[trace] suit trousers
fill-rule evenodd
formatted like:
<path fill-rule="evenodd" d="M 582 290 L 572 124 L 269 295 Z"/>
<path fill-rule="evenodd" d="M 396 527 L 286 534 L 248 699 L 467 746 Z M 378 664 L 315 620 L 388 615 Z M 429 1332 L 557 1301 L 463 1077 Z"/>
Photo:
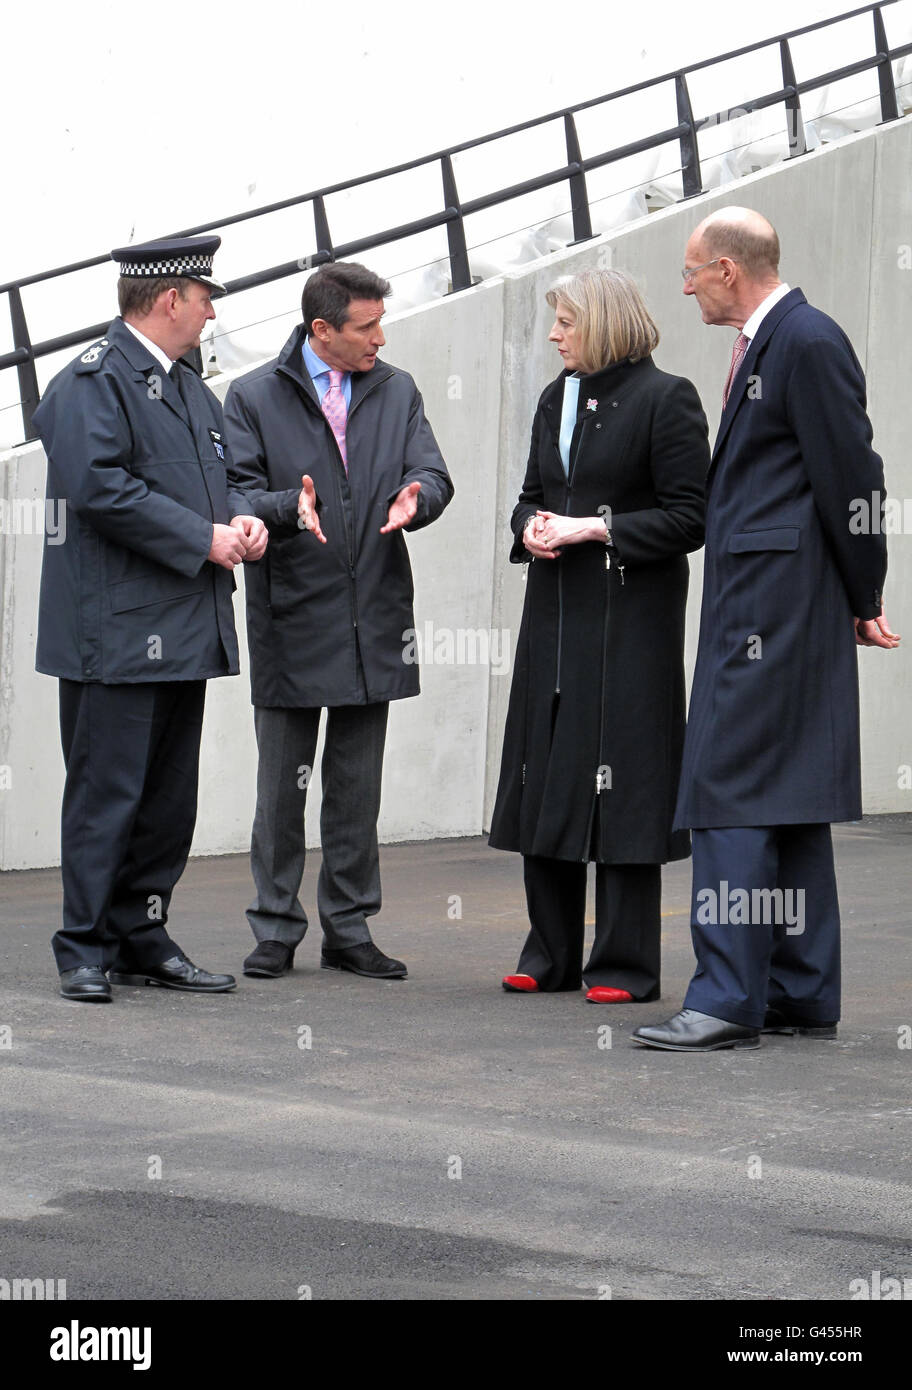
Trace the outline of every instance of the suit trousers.
<path fill-rule="evenodd" d="M 637 1000 L 651 1001 L 660 997 L 661 865 L 596 864 L 595 937 L 586 965 L 582 969 L 588 864 L 524 855 L 524 873 L 530 929 L 516 970 L 533 977 L 543 991 L 576 990 L 584 980 L 587 987 L 606 986 L 628 991 Z"/>
<path fill-rule="evenodd" d="M 124 969 L 152 967 L 176 954 L 179 949 L 165 930 L 172 891 L 186 865 L 196 820 L 199 752 L 205 697 L 205 681 L 150 682 L 120 686 L 61 680 L 59 684 L 60 728 L 66 772 L 62 810 L 61 864 L 63 889 L 63 925 L 51 942 L 59 971 L 86 965 Z"/>
<path fill-rule="evenodd" d="M 813 823 L 778 827 L 693 829 L 692 939 L 698 964 L 683 1006 L 747 1027 L 761 1027 L 767 1006 L 780 1008 L 811 1021 L 836 1022 L 840 1014 L 840 920 L 830 824 Z"/>
<path fill-rule="evenodd" d="M 323 791 L 320 820 L 322 862 L 317 889 L 318 911 L 327 949 L 345 949 L 372 940 L 366 919 L 381 910 L 381 891 L 377 831 L 388 708 L 388 702 L 328 708 L 321 770 Z M 294 949 L 304 937 L 309 921 L 298 897 L 306 859 L 304 821 L 307 788 L 312 775 L 320 721 L 321 708 L 292 709 L 255 707 L 254 720 L 259 754 L 256 809 L 251 842 L 251 867 L 256 893 L 246 915 L 257 941 L 274 940 Z"/>

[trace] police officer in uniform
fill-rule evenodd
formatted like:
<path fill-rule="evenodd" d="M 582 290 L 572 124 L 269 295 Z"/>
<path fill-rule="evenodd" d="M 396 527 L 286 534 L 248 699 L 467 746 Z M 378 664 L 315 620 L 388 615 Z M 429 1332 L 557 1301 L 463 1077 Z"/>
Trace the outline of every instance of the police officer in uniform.
<path fill-rule="evenodd" d="M 192 963 L 165 930 L 171 894 L 187 862 L 196 817 L 199 747 L 207 678 L 238 673 L 238 654 L 232 607 L 235 564 L 262 556 L 268 536 L 262 521 L 244 513 L 243 499 L 228 488 L 220 404 L 183 356 L 199 346 L 203 326 L 215 317 L 211 298 L 226 292 L 212 274 L 212 257 L 221 239 L 210 235 L 116 249 L 120 313 L 102 338 L 54 378 L 34 418 L 48 457 L 47 497 L 66 510 L 66 542 L 44 547 L 36 669 L 59 679 L 61 737 L 66 770 L 62 815 L 63 924 L 52 940 L 63 997 L 77 1001 L 110 1002 L 112 984 L 155 985 L 194 993 L 233 990 L 234 977 L 208 973 Z"/>

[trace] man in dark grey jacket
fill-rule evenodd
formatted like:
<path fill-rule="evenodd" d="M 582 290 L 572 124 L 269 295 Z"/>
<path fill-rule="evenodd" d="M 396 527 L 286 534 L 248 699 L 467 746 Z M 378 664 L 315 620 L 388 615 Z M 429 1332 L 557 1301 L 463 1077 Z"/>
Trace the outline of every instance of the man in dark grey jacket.
<path fill-rule="evenodd" d="M 389 701 L 419 694 L 418 670 L 403 642 L 413 626 L 411 569 L 402 530 L 417 530 L 438 518 L 454 492 L 413 379 L 376 356 L 386 341 L 380 324 L 390 284 L 360 265 L 331 263 L 309 277 L 302 296 L 303 320 L 276 359 L 242 377 L 229 389 L 225 409 L 232 486 L 246 496 L 246 509 L 265 521 L 271 538 L 266 557 L 247 571 L 247 618 L 259 767 L 250 861 L 256 893 L 247 915 L 258 945 L 243 965 L 248 976 L 277 977 L 289 970 L 309 920 L 297 897 L 305 864 L 304 811 L 322 708 L 328 709 L 322 773 L 321 840 L 323 860 L 318 887 L 318 908 L 324 935 L 321 966 L 384 979 L 406 977 L 406 965 L 384 955 L 372 942 L 367 921 L 382 905 L 376 829 Z"/>

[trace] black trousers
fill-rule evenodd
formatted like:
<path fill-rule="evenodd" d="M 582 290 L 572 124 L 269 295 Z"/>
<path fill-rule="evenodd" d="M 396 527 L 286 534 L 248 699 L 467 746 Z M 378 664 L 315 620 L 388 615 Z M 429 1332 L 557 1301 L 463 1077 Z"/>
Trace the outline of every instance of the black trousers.
<path fill-rule="evenodd" d="M 596 865 L 595 937 L 586 966 L 581 968 L 584 941 L 587 876 L 587 864 L 524 855 L 524 874 L 530 925 L 517 970 L 534 978 L 542 991 L 575 990 L 584 981 L 587 987 L 608 986 L 628 991 L 637 1000 L 654 1000 L 660 997 L 661 865 Z"/>
<path fill-rule="evenodd" d="M 761 1027 L 768 1004 L 812 1021 L 835 1022 L 840 1018 L 840 918 L 830 824 L 824 822 L 774 827 L 693 829 L 693 855 L 692 938 L 698 964 L 683 1006 L 747 1027 Z"/>
<path fill-rule="evenodd" d="M 51 942 L 59 971 L 86 965 L 123 968 L 150 967 L 174 955 L 178 949 L 165 929 L 172 892 L 185 867 L 196 822 L 199 750 L 205 697 L 205 681 L 167 682 L 109 685 L 61 680 L 59 692 L 61 738 L 66 771 L 62 810 L 63 925 Z"/>
<path fill-rule="evenodd" d="M 372 940 L 366 919 L 381 910 L 381 891 L 377 829 L 389 703 L 328 708 L 322 764 L 321 845 L 323 859 L 317 886 L 317 905 L 326 948 L 343 950 Z M 246 914 L 257 941 L 273 940 L 295 949 L 305 935 L 309 921 L 298 896 L 306 860 L 304 819 L 307 791 L 312 775 L 317 745 L 321 708 L 290 709 L 255 707 L 254 717 L 258 748 L 257 803 L 251 843 L 251 870 L 257 892 Z"/>

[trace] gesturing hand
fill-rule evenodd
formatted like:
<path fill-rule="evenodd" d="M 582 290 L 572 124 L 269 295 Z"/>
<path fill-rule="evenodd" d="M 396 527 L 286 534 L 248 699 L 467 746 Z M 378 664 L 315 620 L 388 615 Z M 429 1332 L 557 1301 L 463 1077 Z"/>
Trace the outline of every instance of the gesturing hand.
<path fill-rule="evenodd" d="M 874 619 L 866 620 L 854 619 L 856 644 L 866 646 L 877 646 L 887 649 L 895 649 L 901 641 L 900 635 L 893 633 L 886 619 L 886 615 L 882 612 L 880 616 Z"/>
<path fill-rule="evenodd" d="M 255 561 L 260 559 L 265 552 L 268 541 L 268 532 L 264 522 L 260 519 L 251 515 L 239 515 L 232 518 L 231 527 L 238 531 L 244 538 L 246 545 L 245 561 Z"/>
<path fill-rule="evenodd" d="M 247 540 L 242 532 L 230 525 L 216 523 L 213 527 L 213 535 L 208 560 L 230 570 L 243 561 L 247 552 Z"/>
<path fill-rule="evenodd" d="M 380 530 L 381 534 L 392 532 L 409 524 L 415 517 L 417 510 L 417 496 L 421 489 L 421 483 L 416 481 L 403 488 L 389 508 L 387 522 Z"/>
<path fill-rule="evenodd" d="M 298 524 L 300 529 L 306 529 L 312 532 L 317 540 L 326 545 L 326 537 L 322 531 L 316 509 L 317 505 L 315 489 L 311 477 L 307 475 L 302 475 L 302 487 L 298 500 Z"/>

